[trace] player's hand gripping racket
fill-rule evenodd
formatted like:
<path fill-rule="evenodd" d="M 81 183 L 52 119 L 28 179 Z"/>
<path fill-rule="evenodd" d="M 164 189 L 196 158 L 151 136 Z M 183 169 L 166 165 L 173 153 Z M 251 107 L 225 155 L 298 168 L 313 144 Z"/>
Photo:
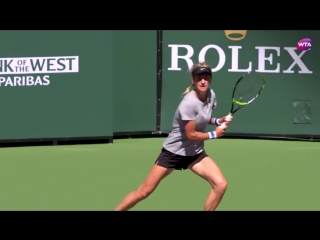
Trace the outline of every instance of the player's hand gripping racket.
<path fill-rule="evenodd" d="M 257 99 L 265 85 L 266 81 L 265 77 L 262 74 L 249 72 L 240 77 L 240 78 L 236 83 L 233 89 L 232 96 L 231 110 L 226 119 L 226 121 L 230 121 L 234 114 L 240 109 L 245 106 L 246 106 L 251 103 L 256 99 Z M 228 123 L 226 123 L 225 122 L 221 124 L 222 127 L 226 128 Z"/>

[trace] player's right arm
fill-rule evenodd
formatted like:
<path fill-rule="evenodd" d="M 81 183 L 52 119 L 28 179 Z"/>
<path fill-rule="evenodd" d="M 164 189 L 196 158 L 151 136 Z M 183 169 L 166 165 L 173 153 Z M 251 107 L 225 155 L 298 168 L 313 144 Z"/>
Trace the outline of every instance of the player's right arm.
<path fill-rule="evenodd" d="M 183 102 L 179 107 L 179 111 L 181 119 L 184 123 L 184 128 L 186 135 L 187 139 L 193 141 L 203 141 L 205 140 L 217 138 L 223 136 L 224 132 L 224 128 L 216 127 L 215 131 L 207 132 L 202 132 L 196 131 L 196 121 L 197 112 L 193 104 L 187 102 Z"/>
<path fill-rule="evenodd" d="M 188 140 L 195 141 L 202 141 L 206 140 L 220 137 L 224 135 L 224 128 L 218 127 L 213 131 L 211 132 L 202 132 L 196 131 L 196 121 L 194 120 L 184 120 L 184 126 L 186 135 L 188 139 Z"/>

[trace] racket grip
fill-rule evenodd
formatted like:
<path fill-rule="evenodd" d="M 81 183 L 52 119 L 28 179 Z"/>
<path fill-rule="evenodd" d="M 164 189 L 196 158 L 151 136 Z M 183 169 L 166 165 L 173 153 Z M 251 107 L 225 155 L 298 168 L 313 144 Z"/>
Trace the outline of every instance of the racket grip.
<path fill-rule="evenodd" d="M 228 125 L 224 122 L 219 126 L 223 128 L 227 128 Z"/>
<path fill-rule="evenodd" d="M 232 120 L 233 116 L 231 113 L 229 113 L 226 118 L 226 121 L 228 122 L 223 122 L 220 126 L 223 128 L 227 128 L 229 124 L 230 121 Z"/>
<path fill-rule="evenodd" d="M 228 122 L 232 120 L 233 116 L 231 113 L 229 113 L 226 118 L 226 122 L 227 120 Z"/>

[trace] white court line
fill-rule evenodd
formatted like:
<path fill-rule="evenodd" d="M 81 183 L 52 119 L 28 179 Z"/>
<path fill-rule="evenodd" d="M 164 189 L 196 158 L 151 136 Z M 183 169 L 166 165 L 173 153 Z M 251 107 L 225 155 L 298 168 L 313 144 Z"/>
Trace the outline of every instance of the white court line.
<path fill-rule="evenodd" d="M 94 148 L 76 148 L 68 147 L 64 147 L 62 148 L 57 148 L 57 150 L 73 151 L 97 151 L 100 149 Z"/>
<path fill-rule="evenodd" d="M 283 148 L 286 150 L 320 150 L 320 146 L 318 147 L 297 147 L 293 148 L 295 147 L 287 148 Z"/>

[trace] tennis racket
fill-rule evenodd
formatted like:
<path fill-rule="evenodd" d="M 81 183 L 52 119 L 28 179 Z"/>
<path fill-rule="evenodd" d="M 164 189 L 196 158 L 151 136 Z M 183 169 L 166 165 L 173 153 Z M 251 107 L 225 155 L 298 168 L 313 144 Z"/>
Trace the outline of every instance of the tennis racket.
<path fill-rule="evenodd" d="M 266 79 L 262 74 L 249 72 L 239 78 L 235 85 L 233 89 L 232 96 L 232 100 L 230 113 L 227 116 L 226 121 L 230 121 L 232 116 L 239 110 L 243 107 L 248 105 L 258 98 L 258 97 L 265 86 L 266 82 Z M 226 127 L 227 125 L 225 122 L 221 124 L 222 127 Z"/>

